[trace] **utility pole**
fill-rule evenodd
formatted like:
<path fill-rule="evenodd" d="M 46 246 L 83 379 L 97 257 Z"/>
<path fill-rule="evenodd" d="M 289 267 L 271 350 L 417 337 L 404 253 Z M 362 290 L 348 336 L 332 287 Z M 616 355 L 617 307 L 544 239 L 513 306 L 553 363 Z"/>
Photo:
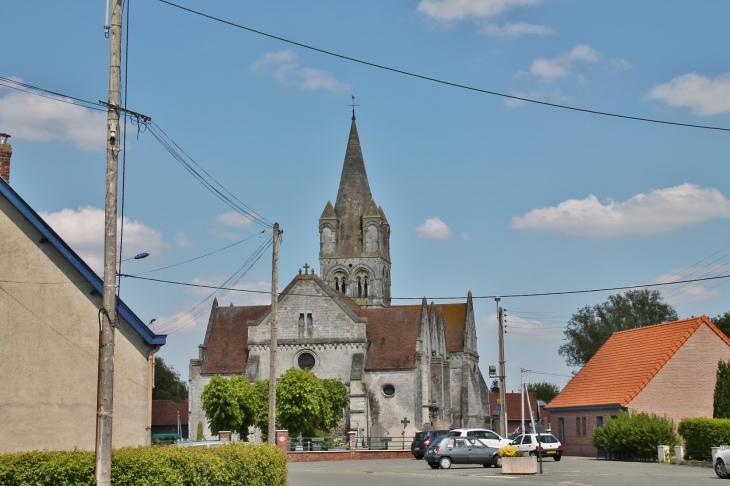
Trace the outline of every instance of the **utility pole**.
<path fill-rule="evenodd" d="M 277 337 L 277 325 L 278 281 L 278 267 L 279 235 L 281 234 L 278 223 L 275 223 L 273 227 L 272 275 L 271 302 L 270 355 L 269 394 L 268 428 L 267 435 L 269 444 L 276 444 L 276 379 L 277 375 L 276 370 L 276 357 L 278 344 Z"/>
<path fill-rule="evenodd" d="M 521 368 L 520 373 L 521 371 L 521 388 L 520 386 L 521 394 L 521 434 L 525 434 L 525 421 L 524 408 L 525 394 L 524 375 L 525 369 Z M 529 395 L 528 398 L 529 401 Z"/>
<path fill-rule="evenodd" d="M 499 335 L 499 369 L 500 391 L 500 401 L 501 405 L 500 410 L 500 435 L 503 437 L 507 437 L 506 411 L 506 384 L 505 369 L 504 346 L 504 321 L 503 308 L 499 306 L 500 297 L 495 297 L 498 307 Z"/>
<path fill-rule="evenodd" d="M 117 324 L 116 297 L 117 194 L 118 176 L 118 157 L 120 85 L 122 0 L 112 0 L 112 8 L 108 109 L 106 191 L 105 210 L 104 271 L 103 307 L 101 313 L 105 317 L 101 320 L 98 380 L 97 429 L 95 456 L 95 478 L 98 485 L 111 485 L 111 463 L 112 439 L 114 360 L 114 329 Z"/>

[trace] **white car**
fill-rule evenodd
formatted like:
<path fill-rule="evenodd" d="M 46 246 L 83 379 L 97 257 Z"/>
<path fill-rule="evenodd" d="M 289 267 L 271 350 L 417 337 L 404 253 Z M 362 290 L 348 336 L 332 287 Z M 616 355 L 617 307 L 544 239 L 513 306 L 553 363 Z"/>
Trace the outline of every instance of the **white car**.
<path fill-rule="evenodd" d="M 448 436 L 453 437 L 469 437 L 477 439 L 488 447 L 492 447 L 498 449 L 511 444 L 510 439 L 503 438 L 491 430 L 478 428 L 466 428 L 464 429 L 454 429 L 449 432 Z"/>
<path fill-rule="evenodd" d="M 713 463 L 715 472 L 718 477 L 722 479 L 730 479 L 730 473 L 727 468 L 730 463 L 730 448 L 720 450 L 715 454 L 713 454 Z"/>
<path fill-rule="evenodd" d="M 530 456 L 537 455 L 538 451 L 542 450 L 542 457 L 551 457 L 556 461 L 560 461 L 563 452 L 562 445 L 557 438 L 550 434 L 526 434 L 517 436 L 512 442 L 511 445 L 525 454 Z"/>

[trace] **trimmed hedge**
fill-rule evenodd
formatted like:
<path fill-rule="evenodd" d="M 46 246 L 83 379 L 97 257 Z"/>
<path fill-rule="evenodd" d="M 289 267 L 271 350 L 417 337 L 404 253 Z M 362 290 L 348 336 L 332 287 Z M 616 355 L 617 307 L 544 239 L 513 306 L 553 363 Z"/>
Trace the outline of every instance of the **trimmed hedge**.
<path fill-rule="evenodd" d="M 195 447 L 150 447 L 124 448 L 112 451 L 112 483 L 116 486 L 206 486 L 222 485 L 245 486 L 287 486 L 287 460 L 285 454 L 273 445 L 250 445 L 232 443 L 215 448 Z M 94 485 L 93 462 L 94 452 L 82 451 L 33 451 L 35 452 L 0 454 L 0 484 L 8 486 L 61 486 Z"/>
<path fill-rule="evenodd" d="M 711 448 L 717 446 L 730 444 L 730 419 L 689 418 L 681 420 L 679 424 L 678 431 L 680 435 L 685 441 L 685 457 L 688 459 L 705 460 L 711 460 Z"/>
<path fill-rule="evenodd" d="M 595 429 L 590 439 L 593 446 L 599 449 L 604 449 L 610 458 L 630 461 L 634 460 L 657 461 L 657 445 L 663 445 L 674 446 L 679 444 L 679 438 L 676 433 L 673 421 L 668 418 L 646 413 L 622 413 L 617 418 L 607 420 L 604 426 Z"/>

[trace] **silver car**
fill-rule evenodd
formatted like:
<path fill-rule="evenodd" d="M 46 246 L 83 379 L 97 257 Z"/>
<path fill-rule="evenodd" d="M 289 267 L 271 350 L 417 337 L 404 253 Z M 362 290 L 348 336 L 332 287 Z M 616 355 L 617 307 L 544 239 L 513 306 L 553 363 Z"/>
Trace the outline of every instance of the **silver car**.
<path fill-rule="evenodd" d="M 431 444 L 424 455 L 424 459 L 432 469 L 442 468 L 443 469 L 449 469 L 452 464 L 480 464 L 484 467 L 489 467 L 493 466 L 502 467 L 502 459 L 498 454 L 498 449 L 486 446 L 476 439 L 465 437 L 444 437 L 437 441 Z"/>

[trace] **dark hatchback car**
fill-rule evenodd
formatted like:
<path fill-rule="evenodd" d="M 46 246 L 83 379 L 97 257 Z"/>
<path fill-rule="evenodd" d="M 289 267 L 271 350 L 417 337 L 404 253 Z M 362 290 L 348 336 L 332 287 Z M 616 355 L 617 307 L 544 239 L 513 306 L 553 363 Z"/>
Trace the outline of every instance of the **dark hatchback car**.
<path fill-rule="evenodd" d="M 411 445 L 411 452 L 416 459 L 421 459 L 423 458 L 428 447 L 438 438 L 445 436 L 449 433 L 449 430 L 432 430 L 430 431 L 420 432 L 416 433 Z"/>
<path fill-rule="evenodd" d="M 430 445 L 426 452 L 424 459 L 432 469 L 436 469 L 440 467 L 444 470 L 450 468 L 452 464 L 480 464 L 484 467 L 502 467 L 502 459 L 498 454 L 498 449 L 486 446 L 477 439 L 467 437 L 463 438 L 459 437 L 443 437 Z"/>

